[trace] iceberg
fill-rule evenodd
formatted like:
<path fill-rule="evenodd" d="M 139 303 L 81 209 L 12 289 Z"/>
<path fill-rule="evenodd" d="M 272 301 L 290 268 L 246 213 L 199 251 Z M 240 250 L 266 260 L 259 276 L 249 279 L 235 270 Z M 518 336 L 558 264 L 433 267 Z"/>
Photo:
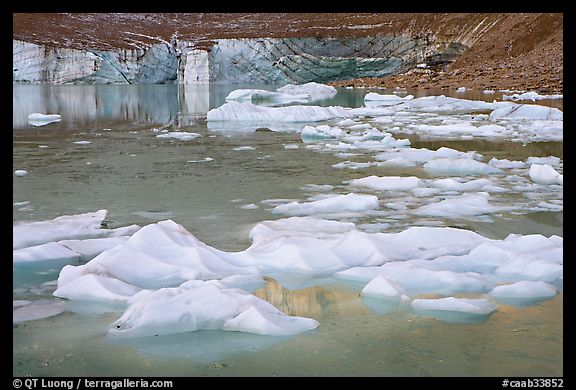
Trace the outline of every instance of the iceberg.
<path fill-rule="evenodd" d="M 27 175 L 29 172 L 25 170 L 17 170 L 13 173 L 17 176 L 20 177 Z"/>
<path fill-rule="evenodd" d="M 61 120 L 61 116 L 57 114 L 49 114 L 33 113 L 28 116 L 28 122 L 30 125 L 38 127 L 39 126 L 43 126 L 49 124 L 49 123 L 58 122 Z"/>
<path fill-rule="evenodd" d="M 294 95 L 308 95 L 311 100 L 316 100 L 330 98 L 337 94 L 336 88 L 327 85 L 314 82 L 310 82 L 303 84 L 299 85 L 289 84 L 279 88 L 275 91 L 285 94 Z"/>
<path fill-rule="evenodd" d="M 414 99 L 414 95 L 409 95 L 402 97 L 395 95 L 386 95 L 375 93 L 368 93 L 364 98 L 365 104 L 368 106 L 373 106 L 377 105 L 382 106 L 390 106 L 400 104 L 400 103 Z"/>
<path fill-rule="evenodd" d="M 469 158 L 438 158 L 428 162 L 423 165 L 423 168 L 428 171 L 435 174 L 454 175 L 467 175 L 490 174 L 499 174 L 504 172 L 500 169 L 495 167 Z"/>
<path fill-rule="evenodd" d="M 326 125 L 322 125 L 316 127 L 310 126 L 306 126 L 302 129 L 300 134 L 302 139 L 305 143 L 310 142 L 314 142 L 319 140 L 332 139 L 336 139 L 342 137 L 346 133 L 337 127 L 333 127 Z"/>
<path fill-rule="evenodd" d="M 292 335 L 314 329 L 320 324 L 316 321 L 308 318 L 287 316 L 267 302 L 240 289 L 221 288 L 218 283 L 199 281 L 189 281 L 177 287 L 160 289 L 153 292 L 141 292 L 133 297 L 129 306 L 120 319 L 114 322 L 107 333 L 111 336 L 148 336 L 186 332 L 204 329 L 217 329 L 246 332 L 267 335 L 281 336 Z"/>
<path fill-rule="evenodd" d="M 512 300 L 533 301 L 543 300 L 552 298 L 556 295 L 558 291 L 557 287 L 541 281 L 520 281 L 512 284 L 497 286 L 487 294 L 491 297 L 504 302 Z"/>
<path fill-rule="evenodd" d="M 408 298 L 404 290 L 399 286 L 394 283 L 389 281 L 382 276 L 378 276 L 370 281 L 361 291 L 361 295 L 370 297 L 390 299 L 397 298 L 404 300 L 408 299 Z"/>
<path fill-rule="evenodd" d="M 326 214 L 344 211 L 363 211 L 377 209 L 380 205 L 377 197 L 373 195 L 369 195 L 350 193 L 345 195 L 338 195 L 324 199 L 305 203 L 293 202 L 276 206 L 271 212 L 275 214 L 282 214 L 294 216 L 301 216 L 317 214 Z"/>
<path fill-rule="evenodd" d="M 208 111 L 207 116 L 207 121 L 233 121 L 266 122 L 270 123 L 279 122 L 314 122 L 327 120 L 337 118 L 343 118 L 351 116 L 350 109 L 334 106 L 327 107 L 298 105 L 283 107 L 266 107 L 260 106 L 250 103 L 242 103 L 234 101 L 230 101 L 219 107 Z"/>
<path fill-rule="evenodd" d="M 414 310 L 421 311 L 443 311 L 458 312 L 479 315 L 487 315 L 495 311 L 496 311 L 496 306 L 485 299 L 472 299 L 449 297 L 436 299 L 416 299 L 412 301 L 411 305 Z"/>
<path fill-rule="evenodd" d="M 478 191 L 483 190 L 487 187 L 493 186 L 493 182 L 488 179 L 479 179 L 468 181 L 457 181 L 457 179 L 449 178 L 433 180 L 430 184 L 431 187 L 437 188 L 443 191 L 459 191 L 463 192 L 470 191 Z"/>
<path fill-rule="evenodd" d="M 545 164 L 542 165 L 538 164 L 531 164 L 529 171 L 529 175 L 532 180 L 536 183 L 546 185 L 553 185 L 551 184 L 563 185 L 563 175 L 559 174 L 556 170 L 549 165 Z"/>
<path fill-rule="evenodd" d="M 372 175 L 372 176 L 351 180 L 349 185 L 360 187 L 367 187 L 376 190 L 392 190 L 407 191 L 422 186 L 422 181 L 418 178 L 414 176 L 406 177 L 390 176 L 380 177 Z"/>
<path fill-rule="evenodd" d="M 103 229 L 102 224 L 107 214 L 107 210 L 98 210 L 100 211 L 70 216 L 61 216 L 49 221 L 33 222 L 24 222 L 13 225 L 13 249 L 18 249 L 50 242 L 68 239 L 81 239 L 111 236 L 129 235 L 135 230 L 140 228 L 134 225 L 127 228 L 113 229 Z"/>
<path fill-rule="evenodd" d="M 505 210 L 505 208 L 493 206 L 488 201 L 488 197 L 486 193 L 475 193 L 477 194 L 463 195 L 453 198 L 449 198 L 439 202 L 425 205 L 413 211 L 414 215 L 453 218 L 468 216 L 474 216 L 493 213 Z"/>
<path fill-rule="evenodd" d="M 200 134 L 191 132 L 168 132 L 161 134 L 155 136 L 158 138 L 177 139 L 183 141 L 188 141 L 201 136 Z"/>
<path fill-rule="evenodd" d="M 521 119 L 544 120 L 554 120 L 563 121 L 563 113 L 560 109 L 544 106 L 531 104 L 527 105 L 511 103 L 508 103 L 509 105 L 497 108 L 490 113 L 490 119 Z"/>
<path fill-rule="evenodd" d="M 532 101 L 548 99 L 563 99 L 563 95 L 561 94 L 545 95 L 541 95 L 536 92 L 532 91 L 533 92 L 526 92 L 521 94 L 503 95 L 503 100 L 532 100 Z"/>
<path fill-rule="evenodd" d="M 281 103 L 300 102 L 305 102 L 311 100 L 310 95 L 306 94 L 290 94 L 257 89 L 238 89 L 229 93 L 225 99 L 227 101 L 234 100 L 243 101 L 245 100 L 253 102 L 277 102 Z"/>

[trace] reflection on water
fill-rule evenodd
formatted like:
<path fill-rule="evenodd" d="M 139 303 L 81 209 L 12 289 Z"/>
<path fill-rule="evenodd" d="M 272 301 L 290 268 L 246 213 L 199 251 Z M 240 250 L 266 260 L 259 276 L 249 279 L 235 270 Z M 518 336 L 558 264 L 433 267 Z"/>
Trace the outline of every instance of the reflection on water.
<path fill-rule="evenodd" d="M 170 217 L 208 244 L 224 250 L 244 250 L 249 244 L 248 231 L 258 222 L 279 217 L 270 213 L 270 199 L 302 199 L 318 194 L 305 189 L 309 184 L 332 185 L 335 192 L 349 191 L 345 181 L 371 175 L 426 175 L 416 168 L 371 168 L 355 171 L 331 168 L 343 159 L 304 148 L 285 150 L 284 144 L 301 143 L 299 133 L 242 133 L 212 132 L 206 127 L 205 112 L 222 104 L 230 91 L 241 87 L 274 90 L 276 86 L 201 85 L 197 86 L 159 85 L 104 85 L 82 86 L 13 85 L 13 168 L 29 170 L 27 177 L 13 177 L 13 221 L 41 220 L 107 208 L 109 228 L 137 223 L 142 225 Z M 121 315 L 104 307 L 86 311 L 76 304 L 54 317 L 14 325 L 13 375 L 89 375 L 154 376 L 353 375 L 449 375 L 530 376 L 563 374 L 562 293 L 553 299 L 523 307 L 498 304 L 498 311 L 478 324 L 455 324 L 415 314 L 407 302 L 387 303 L 358 296 L 362 287 L 281 275 L 254 293 L 288 314 L 314 318 L 320 321 L 319 329 L 293 337 L 281 338 L 222 331 L 206 331 L 145 339 L 109 339 L 105 335 L 109 325 Z M 518 215 L 512 213 L 495 216 L 491 223 L 480 220 L 428 221 L 471 229 L 492 238 L 505 238 L 509 233 L 562 235 L 563 212 L 532 212 Z M 484 140 L 425 142 L 412 135 L 413 146 L 435 149 L 445 145 L 462 151 L 475 150 L 489 157 L 524 160 L 527 156 L 563 156 L 562 142 L 526 144 Z M 42 267 L 15 267 L 13 300 L 51 299 L 58 268 L 55 264 Z M 313 104 L 359 107 L 367 90 L 343 90 L 336 97 Z M 414 216 L 396 220 L 375 216 L 361 220 L 389 231 L 400 231 L 414 224 Z M 154 128 L 177 128 L 203 135 L 189 142 L 158 139 Z M 27 125 L 27 116 L 34 112 L 62 114 L 62 121 L 38 128 Z M 501 196 L 507 202 L 522 201 L 520 193 Z M 235 151 L 240 146 L 253 146 L 253 151 Z M 80 139 L 93 142 L 84 146 L 72 143 Z M 258 207 L 241 208 L 252 203 Z"/>

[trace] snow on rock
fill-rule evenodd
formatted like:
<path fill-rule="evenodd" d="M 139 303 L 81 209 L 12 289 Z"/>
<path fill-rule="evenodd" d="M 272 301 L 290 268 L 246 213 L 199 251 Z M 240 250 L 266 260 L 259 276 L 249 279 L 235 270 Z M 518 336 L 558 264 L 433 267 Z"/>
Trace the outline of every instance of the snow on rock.
<path fill-rule="evenodd" d="M 487 294 L 491 297 L 500 300 L 520 299 L 523 300 L 541 300 L 553 298 L 557 293 L 558 289 L 554 286 L 541 281 L 520 281 L 515 283 L 507 285 L 501 285 L 496 287 Z"/>
<path fill-rule="evenodd" d="M 527 105 L 511 103 L 507 103 L 510 105 L 500 107 L 491 112 L 490 119 L 521 119 L 544 120 L 556 120 L 563 121 L 563 113 L 560 109 L 544 106 L 531 104 Z"/>
<path fill-rule="evenodd" d="M 556 170 L 549 165 L 545 164 L 544 165 L 536 164 L 532 164 L 530 167 L 529 174 L 530 178 L 536 183 L 545 185 L 549 185 L 554 184 L 563 185 L 563 175 L 559 174 Z"/>
<path fill-rule="evenodd" d="M 318 327 L 319 323 L 312 319 L 287 316 L 267 302 L 240 289 L 221 288 L 218 284 L 204 281 L 190 281 L 173 288 L 162 288 L 153 292 L 143 292 L 133 297 L 130 305 L 121 317 L 111 325 L 108 334 L 112 336 L 148 336 L 178 333 L 207 329 L 217 329 L 246 332 L 259 334 L 280 336 L 297 334 Z"/>
<path fill-rule="evenodd" d="M 257 89 L 238 89 L 230 92 L 225 99 L 226 101 L 235 100 L 246 100 L 254 102 L 262 101 L 267 102 L 279 102 L 283 103 L 296 102 L 305 102 L 310 100 L 310 95 L 306 94 L 290 94 Z"/>
<path fill-rule="evenodd" d="M 399 298 L 404 300 L 408 298 L 407 297 L 405 291 L 399 286 L 394 283 L 389 281 L 382 276 L 378 276 L 370 281 L 362 290 L 361 293 L 362 296 L 366 296 L 380 298 Z"/>
<path fill-rule="evenodd" d="M 472 159 L 460 158 L 438 158 L 433 160 L 432 160 L 423 165 L 423 168 L 428 171 L 435 174 L 452 175 L 468 175 L 491 174 L 499 174 L 504 172 L 500 169 L 495 167 Z"/>
<path fill-rule="evenodd" d="M 416 299 L 412 301 L 411 305 L 414 310 L 421 311 L 441 311 L 458 312 L 479 315 L 487 315 L 495 311 L 496 311 L 496 306 L 485 299 L 468 299 L 464 298 L 446 297 L 448 298 L 432 299 Z"/>
<path fill-rule="evenodd" d="M 507 95 L 503 95 L 503 100 L 532 100 L 532 101 L 548 99 L 563 99 L 563 95 L 561 94 L 545 95 L 541 95 L 536 92 L 524 92 L 526 93 L 519 94 Z"/>
<path fill-rule="evenodd" d="M 422 181 L 418 178 L 414 176 L 406 177 L 391 176 L 381 177 L 376 176 L 372 176 L 351 180 L 349 185 L 363 187 L 367 187 L 376 190 L 411 190 L 422 185 Z"/>
<path fill-rule="evenodd" d="M 20 177 L 27 175 L 29 172 L 25 170 L 17 170 L 13 173 L 17 176 Z"/>
<path fill-rule="evenodd" d="M 30 125 L 38 127 L 39 126 L 43 126 L 49 124 L 49 123 L 58 122 L 61 120 L 61 116 L 57 114 L 49 114 L 33 113 L 28 116 L 28 122 Z"/>
<path fill-rule="evenodd" d="M 282 214 L 294 216 L 300 216 L 318 214 L 326 214 L 344 211 L 361 211 L 377 209 L 380 205 L 377 197 L 373 195 L 369 195 L 350 193 L 345 195 L 338 195 L 324 199 L 305 203 L 293 202 L 277 206 L 271 212 L 275 214 Z"/>
<path fill-rule="evenodd" d="M 201 135 L 197 133 L 189 132 L 168 132 L 162 134 L 156 135 L 157 138 L 176 139 L 183 141 L 188 141 L 196 138 L 201 137 Z"/>
<path fill-rule="evenodd" d="M 463 195 L 453 198 L 446 199 L 440 202 L 427 204 L 413 211 L 415 215 L 453 218 L 457 217 L 481 215 L 502 211 L 504 208 L 492 206 L 488 201 L 488 197 L 486 193 L 476 193 L 478 194 Z"/>

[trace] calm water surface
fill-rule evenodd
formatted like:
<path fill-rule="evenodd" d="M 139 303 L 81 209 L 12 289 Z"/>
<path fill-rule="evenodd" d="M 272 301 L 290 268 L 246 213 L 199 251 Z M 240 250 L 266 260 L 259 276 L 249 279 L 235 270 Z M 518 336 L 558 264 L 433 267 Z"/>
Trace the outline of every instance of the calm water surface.
<path fill-rule="evenodd" d="M 206 111 L 221 105 L 230 90 L 249 87 L 273 90 L 276 86 L 249 85 L 195 86 L 159 85 L 117 86 L 63 86 L 17 85 L 13 86 L 13 168 L 29 170 L 28 176 L 13 178 L 13 222 L 43 220 L 107 208 L 109 228 L 136 224 L 142 225 L 169 218 L 183 225 L 203 242 L 223 250 L 243 250 L 249 246 L 248 230 L 260 221 L 279 218 L 268 211 L 267 199 L 304 199 L 315 194 L 306 184 L 333 184 L 335 192 L 345 193 L 344 181 L 371 175 L 422 175 L 422 170 L 369 168 L 360 170 L 334 169 L 332 165 L 344 160 L 331 154 L 314 152 L 302 146 L 298 132 L 251 132 L 215 131 L 206 127 Z M 563 376 L 563 293 L 554 299 L 526 307 L 499 306 L 498 311 L 480 324 L 453 324 L 417 315 L 403 306 L 389 307 L 380 302 L 359 297 L 359 287 L 329 280 L 319 286 L 290 291 L 273 280 L 255 293 L 289 314 L 317 318 L 320 328 L 294 337 L 274 337 L 223 331 L 204 331 L 143 339 L 113 340 L 104 336 L 108 327 L 121 313 L 91 314 L 70 303 L 69 310 L 55 317 L 13 325 L 13 375 L 52 376 L 180 376 L 342 376 L 355 375 L 388 376 Z M 490 219 L 441 221 L 444 226 L 465 227 L 492 238 L 505 238 L 509 233 L 563 235 L 563 212 L 532 212 L 499 214 Z M 412 146 L 433 149 L 445 146 L 464 151 L 475 150 L 486 156 L 524 161 L 528 156 L 563 156 L 562 142 L 522 143 L 482 140 L 458 141 L 427 141 L 411 135 Z M 50 270 L 39 275 L 14 274 L 13 299 L 50 299 L 59 270 Z M 341 90 L 335 98 L 312 103 L 318 105 L 362 106 L 365 89 Z M 187 142 L 156 138 L 153 129 L 196 132 L 203 136 Z M 27 115 L 34 112 L 62 114 L 62 121 L 41 127 L 28 126 Z M 400 231 L 417 222 L 409 216 L 396 220 L 386 218 L 386 231 Z M 452 96 L 491 101 L 502 94 L 487 95 L 472 91 Z M 408 91 L 416 95 L 447 94 L 443 91 Z M 561 101 L 542 101 L 537 103 L 562 107 Z M 284 150 L 285 144 L 300 144 L 298 150 Z M 239 146 L 253 146 L 254 150 L 234 151 Z M 360 223 L 382 223 L 378 218 L 367 219 Z M 514 204 L 516 194 L 502 200 Z M 248 204 L 257 204 L 256 210 L 240 207 Z M 73 142 L 83 140 L 92 142 L 83 146 Z"/>

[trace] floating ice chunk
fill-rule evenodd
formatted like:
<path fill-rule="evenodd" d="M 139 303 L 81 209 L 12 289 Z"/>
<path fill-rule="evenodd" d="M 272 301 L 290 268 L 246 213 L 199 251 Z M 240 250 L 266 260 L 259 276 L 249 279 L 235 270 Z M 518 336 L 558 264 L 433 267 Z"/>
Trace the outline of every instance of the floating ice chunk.
<path fill-rule="evenodd" d="M 498 286 L 488 293 L 491 297 L 506 302 L 510 302 L 511 300 L 532 301 L 538 301 L 553 298 L 556 294 L 558 290 L 555 286 L 549 284 L 541 281 L 520 281 L 512 284 Z"/>
<path fill-rule="evenodd" d="M 514 104 L 512 103 L 490 103 L 482 101 L 470 100 L 448 97 L 441 95 L 439 96 L 430 96 L 420 97 L 393 107 L 392 108 L 396 110 L 441 113 L 463 113 L 483 111 L 493 110 L 503 104 Z"/>
<path fill-rule="evenodd" d="M 299 105 L 284 107 L 264 107 L 255 105 L 251 103 L 240 103 L 231 101 L 217 108 L 210 110 L 207 114 L 207 121 L 240 121 L 263 122 L 313 122 L 327 120 L 337 118 L 344 118 L 350 116 L 347 109 L 340 107 L 303 106 Z"/>
<path fill-rule="evenodd" d="M 243 146 L 239 147 L 233 148 L 234 151 L 247 151 L 254 150 L 257 148 L 250 146 Z"/>
<path fill-rule="evenodd" d="M 297 144 L 286 144 L 285 146 L 284 144 L 284 149 L 289 150 L 294 150 L 299 149 L 299 145 Z"/>
<path fill-rule="evenodd" d="M 70 263 L 79 259 L 80 259 L 81 255 L 75 251 L 61 244 L 54 242 L 50 242 L 42 244 L 19 249 L 13 251 L 13 262 L 17 264 L 44 261 L 49 261 L 59 263 Z"/>
<path fill-rule="evenodd" d="M 213 161 L 215 159 L 208 157 L 205 158 L 201 160 L 189 160 L 186 162 L 190 163 L 194 163 L 207 162 Z"/>
<path fill-rule="evenodd" d="M 422 185 L 422 181 L 418 178 L 414 176 L 406 177 L 390 176 L 380 177 L 374 175 L 350 181 L 350 185 L 355 186 L 366 187 L 377 190 L 399 190 L 404 191 L 411 190 Z"/>
<path fill-rule="evenodd" d="M 25 305 L 18 307 L 13 310 L 13 322 L 14 324 L 32 320 L 42 319 L 55 316 L 65 311 L 66 309 L 66 303 L 59 300 L 43 300 L 32 301 Z"/>
<path fill-rule="evenodd" d="M 428 204 L 417 209 L 413 213 L 420 216 L 451 217 L 473 216 L 487 214 L 502 211 L 503 208 L 490 205 L 486 196 L 484 196 L 480 193 L 476 194 L 462 195 L 458 197 L 446 199 L 440 202 Z"/>
<path fill-rule="evenodd" d="M 250 308 L 242 312 L 237 316 L 227 321 L 222 328 L 224 330 L 239 331 L 264 335 L 283 336 L 298 334 L 318 327 L 319 323 L 315 320 L 303 317 L 287 316 L 282 313 L 265 310 L 252 305 Z"/>
<path fill-rule="evenodd" d="M 482 156 L 475 152 L 462 152 L 446 147 L 442 147 L 436 150 L 431 150 L 424 148 L 406 148 L 393 150 L 381 153 L 375 156 L 375 159 L 381 161 L 385 161 L 396 158 L 402 158 L 417 164 L 422 164 L 434 159 L 443 158 L 453 158 L 474 159 Z"/>
<path fill-rule="evenodd" d="M 283 214 L 295 216 L 300 216 L 316 214 L 326 214 L 344 211 L 362 211 L 376 209 L 379 207 L 379 202 L 377 197 L 373 195 L 367 195 L 350 193 L 345 195 L 339 195 L 316 201 L 304 203 L 293 202 L 277 206 L 271 212 L 275 214 Z"/>
<path fill-rule="evenodd" d="M 382 276 L 378 276 L 370 281 L 361 291 L 361 295 L 374 297 L 381 298 L 397 298 L 406 297 L 406 292 L 399 286 L 394 283 L 389 281 Z"/>
<path fill-rule="evenodd" d="M 461 182 L 451 178 L 441 179 L 435 180 L 430 183 L 431 186 L 442 190 L 443 191 L 478 191 L 484 189 L 485 186 L 491 185 L 494 183 L 488 179 L 479 179 L 468 181 Z"/>
<path fill-rule="evenodd" d="M 514 282 L 523 280 L 536 281 L 542 281 L 551 283 L 559 279 L 563 276 L 563 266 L 559 264 L 554 263 L 544 260 L 538 256 L 527 254 L 523 254 L 515 257 L 510 261 L 502 265 L 493 272 L 502 279 L 501 280 Z"/>
<path fill-rule="evenodd" d="M 201 137 L 201 135 L 197 133 L 189 132 L 168 132 L 162 134 L 156 135 L 157 138 L 176 139 L 183 141 L 188 141 L 196 138 Z"/>
<path fill-rule="evenodd" d="M 396 158 L 392 158 L 383 162 L 376 163 L 378 167 L 415 167 L 416 163 L 412 161 L 406 159 L 402 157 L 398 157 Z"/>
<path fill-rule="evenodd" d="M 460 87 L 458 88 L 457 88 L 456 92 L 461 93 L 465 92 L 468 89 L 465 87 Z"/>
<path fill-rule="evenodd" d="M 458 312 L 479 315 L 487 315 L 495 311 L 496 311 L 496 306 L 485 299 L 467 299 L 463 298 L 447 297 L 448 298 L 432 299 L 416 299 L 412 301 L 411 305 L 414 310 L 421 311 L 443 311 Z"/>
<path fill-rule="evenodd" d="M 355 230 L 355 223 L 325 220 L 311 217 L 290 217 L 271 221 L 264 221 L 259 223 L 250 230 L 249 236 L 253 241 L 253 245 L 261 245 L 279 238 L 298 237 L 307 237 L 323 239 L 336 239 L 340 238 L 342 234 Z"/>
<path fill-rule="evenodd" d="M 104 235 L 111 230 L 101 229 L 101 225 L 107 214 L 107 210 L 100 210 L 95 212 L 71 216 L 63 216 L 47 221 L 15 224 L 13 227 L 13 249 L 17 249 L 63 239 L 88 238 Z"/>
<path fill-rule="evenodd" d="M 58 289 L 52 294 L 57 297 L 83 301 L 95 301 L 109 303 L 127 303 L 130 298 L 142 290 L 142 289 L 118 279 L 105 274 L 91 273 L 84 273 L 80 272 L 75 279 L 70 280 L 72 275 L 67 273 L 73 271 L 74 274 L 78 274 L 78 269 L 82 270 L 90 270 L 84 266 L 72 270 L 71 266 L 66 266 L 62 271 L 58 281 Z"/>
<path fill-rule="evenodd" d="M 306 94 L 292 94 L 255 89 L 239 89 L 230 92 L 225 99 L 226 101 L 235 100 L 248 100 L 254 102 L 263 101 L 288 103 L 291 102 L 305 102 L 310 100 L 310 95 Z"/>
<path fill-rule="evenodd" d="M 314 82 L 310 82 L 305 84 L 299 85 L 289 84 L 279 88 L 275 90 L 284 94 L 297 95 L 307 94 L 313 100 L 329 98 L 337 94 L 337 89 L 331 86 Z"/>
<path fill-rule="evenodd" d="M 239 208 L 248 210 L 251 209 L 257 209 L 260 207 L 253 203 L 249 204 L 248 204 L 240 206 Z"/>
<path fill-rule="evenodd" d="M 410 126 L 421 132 L 425 133 L 426 135 L 445 136 L 453 134 L 468 134 L 480 137 L 506 137 L 510 132 L 506 127 L 493 124 L 491 125 L 475 126 L 467 122 L 463 122 L 456 124 L 434 125 L 414 125 Z"/>
<path fill-rule="evenodd" d="M 563 185 L 563 175 L 559 174 L 556 170 L 549 165 L 546 164 L 542 165 L 536 164 L 532 164 L 530 167 L 529 174 L 530 178 L 536 183 L 546 185 L 554 184 Z"/>
<path fill-rule="evenodd" d="M 423 168 L 428 171 L 435 174 L 454 175 L 467 175 L 490 174 L 498 174 L 504 172 L 500 169 L 489 165 L 469 158 L 439 158 L 430 161 L 424 164 Z"/>
<path fill-rule="evenodd" d="M 316 328 L 319 324 L 315 320 L 299 317 L 288 317 L 270 304 L 248 293 L 238 289 L 221 289 L 214 283 L 198 281 L 192 281 L 175 288 L 163 288 L 151 293 L 137 295 L 122 317 L 112 324 L 108 334 L 112 336 L 147 336 L 187 332 L 203 329 L 212 329 L 235 330 L 267 335 L 292 335 Z"/>
<path fill-rule="evenodd" d="M 20 177 L 27 175 L 29 172 L 25 170 L 17 170 L 13 173 L 17 176 Z"/>
<path fill-rule="evenodd" d="M 386 95 L 375 93 L 368 93 L 364 98 L 366 105 L 378 105 L 387 106 L 396 105 L 400 103 L 414 99 L 414 95 L 408 95 L 404 97 L 400 97 L 396 95 Z"/>
<path fill-rule="evenodd" d="M 484 90 L 483 93 L 486 94 L 493 94 L 496 92 L 493 90 Z"/>
<path fill-rule="evenodd" d="M 72 142 L 75 144 L 82 145 L 87 145 L 92 143 L 91 141 L 81 140 L 79 141 Z"/>
<path fill-rule="evenodd" d="M 524 92 L 526 93 L 519 94 L 507 95 L 503 95 L 503 100 L 532 100 L 532 101 L 548 99 L 563 99 L 563 95 L 561 94 L 545 95 L 541 95 L 536 92 Z"/>
<path fill-rule="evenodd" d="M 547 165 L 554 166 L 558 166 L 561 162 L 560 158 L 553 156 L 550 156 L 546 157 L 530 157 L 526 160 L 526 164 L 530 165 L 533 164 Z"/>
<path fill-rule="evenodd" d="M 558 109 L 545 106 L 530 104 L 531 105 L 526 105 L 511 103 L 507 103 L 508 105 L 497 108 L 490 114 L 490 119 L 500 119 L 505 118 L 518 119 L 551 120 L 563 120 L 563 112 Z"/>
<path fill-rule="evenodd" d="M 338 138 L 342 137 L 345 133 L 341 129 L 337 127 L 331 127 L 327 125 L 323 125 L 315 127 L 306 126 L 302 129 L 301 133 L 301 137 L 304 142 L 313 142 L 317 140 L 331 139 Z"/>
<path fill-rule="evenodd" d="M 127 236 L 120 236 L 116 237 L 111 237 L 80 240 L 66 240 L 58 241 L 58 244 L 62 245 L 80 255 L 82 261 L 89 261 L 104 251 L 126 242 L 130 238 Z"/>
<path fill-rule="evenodd" d="M 28 123 L 33 126 L 43 126 L 49 124 L 49 123 L 58 122 L 61 120 L 61 116 L 57 114 L 49 114 L 33 113 L 28 116 Z"/>
<path fill-rule="evenodd" d="M 437 194 L 442 191 L 438 188 L 426 188 L 422 187 L 424 188 L 415 188 L 411 190 L 411 192 L 414 196 L 419 197 L 426 197 L 431 196 Z"/>
<path fill-rule="evenodd" d="M 513 160 L 492 158 L 488 163 L 490 165 L 499 168 L 509 168 L 514 169 L 523 168 L 527 167 L 525 163 L 521 161 L 517 161 Z"/>
<path fill-rule="evenodd" d="M 355 170 L 358 169 L 368 168 L 376 165 L 376 163 L 370 162 L 363 162 L 365 163 L 359 162 L 348 161 L 344 161 L 339 163 L 332 165 L 333 168 L 340 169 L 346 168 Z"/>

